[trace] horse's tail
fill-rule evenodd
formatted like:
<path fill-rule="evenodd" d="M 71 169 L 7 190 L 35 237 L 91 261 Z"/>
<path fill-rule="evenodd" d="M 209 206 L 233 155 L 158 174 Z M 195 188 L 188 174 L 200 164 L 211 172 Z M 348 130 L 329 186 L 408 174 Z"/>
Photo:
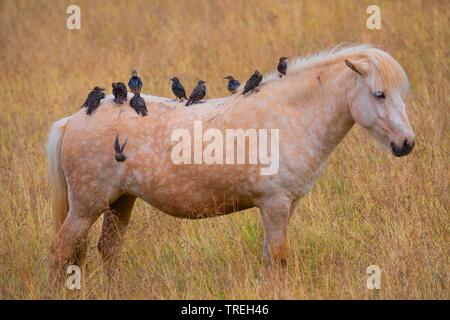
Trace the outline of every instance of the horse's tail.
<path fill-rule="evenodd" d="M 49 134 L 47 146 L 48 172 L 52 190 L 53 211 L 54 225 L 57 232 L 63 223 L 69 211 L 68 194 L 67 184 L 62 167 L 61 160 L 61 146 L 67 122 L 69 118 L 67 117 L 55 122 L 52 126 Z"/>

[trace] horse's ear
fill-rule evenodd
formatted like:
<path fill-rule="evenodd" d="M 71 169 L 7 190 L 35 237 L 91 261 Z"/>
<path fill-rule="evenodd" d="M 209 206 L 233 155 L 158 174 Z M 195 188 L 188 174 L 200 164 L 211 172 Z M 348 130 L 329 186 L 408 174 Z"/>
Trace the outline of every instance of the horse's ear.
<path fill-rule="evenodd" d="M 353 63 L 346 59 L 345 58 L 345 63 L 349 68 L 357 73 L 362 76 L 366 75 L 367 74 L 367 70 L 363 65 L 362 63 Z"/>

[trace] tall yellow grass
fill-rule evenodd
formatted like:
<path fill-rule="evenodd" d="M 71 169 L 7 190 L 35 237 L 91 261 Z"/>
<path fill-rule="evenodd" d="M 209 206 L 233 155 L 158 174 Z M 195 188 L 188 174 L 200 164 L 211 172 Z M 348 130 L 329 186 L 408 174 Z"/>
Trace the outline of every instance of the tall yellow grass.
<path fill-rule="evenodd" d="M 165 0 L 143 1 L 23 1 L 3 0 L 0 5 L 0 297 L 4 299 L 67 298 L 169 298 L 258 298 L 276 298 L 449 299 L 450 216 L 449 211 L 449 7 L 447 1 L 378 1 L 382 11 L 382 30 L 369 31 L 366 27 L 368 1 L 239 1 Z M 209 98 L 226 95 L 224 76 L 231 74 L 244 81 L 256 68 L 265 72 L 273 69 L 279 56 L 305 55 L 343 42 L 372 43 L 391 53 L 403 66 L 410 77 L 411 89 L 407 110 L 417 135 L 417 147 L 409 157 L 398 159 L 380 151 L 363 130 L 355 127 L 333 154 L 328 167 L 310 195 L 302 200 L 292 221 L 289 235 L 290 251 L 286 278 L 268 282 L 261 277 L 262 227 L 257 210 L 199 221 L 174 219 L 139 201 L 134 211 L 121 260 L 122 278 L 112 284 L 107 282 L 101 270 L 99 254 L 95 248 L 100 222 L 93 227 L 81 291 L 61 290 L 55 293 L 47 290 L 49 247 L 52 236 L 51 208 L 44 150 L 48 129 L 53 121 L 78 110 L 90 88 L 97 84 L 109 89 L 112 81 L 127 81 L 131 67 L 137 67 L 145 83 L 144 92 L 156 95 L 171 96 L 168 78 L 176 74 L 190 90 L 199 78 L 208 80 Z M 66 30 L 66 8 L 71 2 L 81 5 L 82 30 Z M 377 264 L 382 269 L 381 290 L 366 289 L 366 267 Z"/>

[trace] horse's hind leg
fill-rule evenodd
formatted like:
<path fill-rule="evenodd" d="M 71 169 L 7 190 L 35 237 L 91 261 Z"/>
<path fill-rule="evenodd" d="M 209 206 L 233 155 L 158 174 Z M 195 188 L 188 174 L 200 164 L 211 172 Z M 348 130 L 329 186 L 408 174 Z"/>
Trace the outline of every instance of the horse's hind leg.
<path fill-rule="evenodd" d="M 132 209 L 134 205 L 136 197 L 129 195 L 123 195 L 117 199 L 104 214 L 101 236 L 98 242 L 98 249 L 102 255 L 103 263 L 107 276 L 112 278 L 115 274 L 117 270 L 117 264 L 119 255 L 123 244 L 125 231 L 130 219 Z"/>
<path fill-rule="evenodd" d="M 72 205 L 64 222 L 52 243 L 51 250 L 52 262 L 51 266 L 52 274 L 56 277 L 52 280 L 56 283 L 61 280 L 65 270 L 64 269 L 69 263 L 79 265 L 80 261 L 84 257 L 86 242 L 86 237 L 89 230 L 98 217 L 100 213 L 92 212 L 93 211 L 87 212 Z"/>
<path fill-rule="evenodd" d="M 86 236 L 81 239 L 79 243 L 75 248 L 75 250 L 72 256 L 71 263 L 73 263 L 73 264 L 81 267 L 85 259 L 88 246 L 89 243 L 87 233 Z"/>

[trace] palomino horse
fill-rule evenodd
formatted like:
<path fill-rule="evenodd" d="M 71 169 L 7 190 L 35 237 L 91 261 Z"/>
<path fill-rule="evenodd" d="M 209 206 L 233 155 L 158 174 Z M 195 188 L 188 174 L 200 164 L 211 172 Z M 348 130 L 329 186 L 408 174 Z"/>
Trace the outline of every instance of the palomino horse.
<path fill-rule="evenodd" d="M 83 109 L 54 123 L 49 136 L 48 147 L 49 171 L 53 189 L 54 213 L 58 231 L 51 248 L 53 270 L 60 270 L 70 261 L 79 264 L 84 257 L 86 234 L 101 214 L 105 213 L 98 247 L 104 260 L 114 265 L 123 242 L 123 236 L 137 196 L 167 214 L 190 219 L 218 216 L 257 206 L 261 213 L 265 232 L 264 247 L 264 260 L 284 266 L 287 248 L 286 241 L 289 221 L 296 201 L 307 193 L 321 172 L 330 153 L 349 131 L 355 122 L 367 129 L 376 140 L 388 147 L 395 156 L 403 156 L 410 153 L 415 143 L 415 137 L 407 116 L 404 102 L 408 89 L 408 78 L 401 66 L 388 53 L 373 47 L 362 45 L 337 49 L 294 61 L 289 65 L 287 76 L 280 79 L 275 72 L 266 76 L 259 91 L 245 96 L 238 93 L 229 97 L 211 100 L 188 107 L 170 99 L 143 95 L 150 114 L 146 117 L 138 116 L 128 104 L 116 105 L 110 95 L 90 117 Z M 201 122 L 202 130 L 212 129 L 219 133 L 231 129 L 278 129 L 279 139 L 270 148 L 279 152 L 279 168 L 271 174 L 261 174 L 262 163 L 229 163 L 225 161 L 205 164 L 201 162 L 179 163 L 173 159 L 173 133 L 180 128 L 194 136 L 194 121 Z M 128 141 L 125 151 L 126 162 L 117 162 L 114 157 L 114 141 L 117 134 Z M 244 136 L 245 151 L 249 150 L 250 139 Z M 204 140 L 199 143 L 201 148 L 208 142 Z"/>

